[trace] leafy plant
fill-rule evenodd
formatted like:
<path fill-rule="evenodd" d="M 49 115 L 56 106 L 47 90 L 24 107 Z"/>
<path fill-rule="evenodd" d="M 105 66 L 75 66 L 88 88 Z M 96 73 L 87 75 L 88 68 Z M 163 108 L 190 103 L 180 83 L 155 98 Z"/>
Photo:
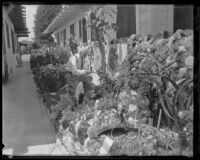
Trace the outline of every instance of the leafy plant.
<path fill-rule="evenodd" d="M 93 39 L 98 42 L 99 47 L 100 49 L 101 55 L 102 61 L 101 59 L 102 65 L 102 69 L 104 76 L 106 73 L 106 68 L 105 55 L 105 51 L 104 44 L 106 43 L 105 39 L 105 35 L 110 35 L 106 32 L 109 30 L 116 30 L 117 28 L 115 23 L 111 23 L 106 21 L 106 16 L 112 16 L 113 9 L 109 7 L 103 6 L 99 7 L 97 7 L 90 13 L 91 23 L 87 26 L 91 28 L 94 37 Z"/>
<path fill-rule="evenodd" d="M 70 74 L 64 67 L 60 66 L 53 66 L 52 64 L 48 64 L 50 65 L 40 67 L 38 71 L 35 75 L 34 78 L 37 86 L 41 94 L 42 93 L 57 92 L 60 88 L 64 87 L 64 86 L 66 83 L 66 75 Z"/>

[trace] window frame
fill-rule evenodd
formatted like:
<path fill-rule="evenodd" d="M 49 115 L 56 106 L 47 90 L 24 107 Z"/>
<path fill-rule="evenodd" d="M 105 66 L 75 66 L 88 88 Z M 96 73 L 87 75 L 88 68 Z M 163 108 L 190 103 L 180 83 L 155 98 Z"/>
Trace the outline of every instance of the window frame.
<path fill-rule="evenodd" d="M 83 30 L 82 29 L 82 22 L 80 18 L 79 23 L 79 37 L 82 38 L 83 37 L 82 34 Z"/>

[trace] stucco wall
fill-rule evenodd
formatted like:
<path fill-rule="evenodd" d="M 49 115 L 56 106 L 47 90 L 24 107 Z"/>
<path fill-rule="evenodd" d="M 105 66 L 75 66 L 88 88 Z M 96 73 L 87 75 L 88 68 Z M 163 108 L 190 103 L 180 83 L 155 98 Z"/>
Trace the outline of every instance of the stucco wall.
<path fill-rule="evenodd" d="M 79 20 L 81 20 L 88 14 L 85 12 L 79 12 L 81 13 L 77 13 L 79 14 L 75 16 L 76 17 L 70 20 L 71 21 L 66 21 L 66 23 L 61 28 L 54 32 L 54 39 L 56 34 L 57 33 L 59 32 L 60 34 L 62 30 L 65 29 L 66 29 L 66 39 L 69 39 L 70 35 L 70 25 L 73 24 L 74 24 L 74 28 L 76 39 L 80 42 L 84 41 L 83 40 L 82 36 L 80 39 L 79 34 Z M 60 43 L 62 47 L 64 43 L 63 40 L 63 38 L 62 40 L 60 35 Z M 89 38 L 90 40 L 90 37 L 88 37 Z M 89 36 L 89 32 L 88 35 Z"/>
<path fill-rule="evenodd" d="M 136 5 L 136 33 L 139 34 L 150 34 L 148 33 L 155 34 L 159 32 L 165 30 L 173 32 L 173 5 Z"/>
<path fill-rule="evenodd" d="M 13 77 L 12 76 L 12 74 L 14 74 L 16 70 L 17 61 L 16 59 L 16 55 L 18 54 L 14 53 L 13 55 L 12 43 L 12 39 L 11 30 L 13 30 L 15 39 L 14 42 L 15 40 L 15 46 L 17 42 L 16 34 L 15 34 L 13 25 L 9 18 L 5 9 L 3 7 L 3 22 L 4 26 L 3 24 L 4 29 L 3 27 L 4 32 L 5 44 L 6 47 L 7 61 L 8 66 L 9 78 Z M 6 23 L 8 24 L 9 30 L 10 48 L 8 48 L 7 39 Z"/>
<path fill-rule="evenodd" d="M 173 32 L 173 5 L 136 5 L 136 34 L 150 34 L 148 33 L 155 34 L 165 30 Z M 76 36 L 76 39 L 81 42 L 82 42 L 83 39 L 79 37 L 79 20 L 83 18 L 84 16 L 87 17 L 87 12 L 92 9 L 91 8 L 86 11 L 80 11 L 75 17 L 70 20 L 66 21 L 66 25 L 65 25 L 57 31 L 55 33 L 62 30 L 66 28 L 67 39 L 69 38 L 70 34 L 70 29 L 69 29 L 71 24 L 74 24 Z M 113 22 L 111 23 L 116 23 L 117 17 L 117 5 L 106 5 L 109 7 L 113 9 L 114 13 L 113 12 L 113 17 L 107 16 L 106 17 L 106 21 Z M 110 34 L 110 38 L 116 38 L 116 31 L 111 30 L 107 32 Z M 88 29 L 87 34 L 87 40 L 90 41 L 91 39 L 91 31 L 92 30 Z M 86 18 L 88 22 L 91 19 L 87 18 Z M 63 45 L 63 41 L 61 41 L 61 45 Z M 110 39 L 107 37 L 106 35 L 106 39 Z"/>
<path fill-rule="evenodd" d="M 87 21 L 90 21 L 90 18 L 88 16 L 88 12 L 93 8 L 91 8 L 86 11 L 81 11 L 75 16 L 76 17 L 68 21 L 66 21 L 65 25 L 56 31 L 54 33 L 54 37 L 56 40 L 55 35 L 55 34 L 59 32 L 60 34 L 62 29 L 66 28 L 66 38 L 67 40 L 70 36 L 70 25 L 73 24 L 74 24 L 75 31 L 76 37 L 76 38 L 79 42 L 83 42 L 83 38 L 81 37 L 80 39 L 79 34 L 79 20 L 81 20 L 85 17 Z M 106 21 L 113 22 L 111 23 L 116 23 L 116 16 L 118 15 L 114 14 L 113 13 L 113 17 L 107 16 L 106 17 Z M 87 28 L 87 41 L 91 41 L 91 29 L 89 28 Z M 111 36 L 111 38 L 116 38 L 116 33 L 117 32 L 109 30 L 111 31 L 108 31 L 108 32 Z M 117 6 L 115 5 L 110 5 L 108 6 L 115 10 L 116 13 L 117 10 Z M 60 43 L 61 41 L 60 45 L 63 46 L 63 41 L 60 35 Z M 106 37 L 107 39 L 107 36 Z"/>

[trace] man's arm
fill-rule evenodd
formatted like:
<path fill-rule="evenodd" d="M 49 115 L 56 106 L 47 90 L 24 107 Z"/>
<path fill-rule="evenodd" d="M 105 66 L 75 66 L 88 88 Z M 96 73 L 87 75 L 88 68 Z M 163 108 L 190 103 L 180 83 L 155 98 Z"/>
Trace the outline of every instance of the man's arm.
<path fill-rule="evenodd" d="M 88 73 L 86 72 L 88 71 L 84 70 L 77 69 L 77 62 L 75 57 L 72 57 L 71 62 L 72 63 L 71 68 L 72 74 L 76 75 L 80 75 Z"/>

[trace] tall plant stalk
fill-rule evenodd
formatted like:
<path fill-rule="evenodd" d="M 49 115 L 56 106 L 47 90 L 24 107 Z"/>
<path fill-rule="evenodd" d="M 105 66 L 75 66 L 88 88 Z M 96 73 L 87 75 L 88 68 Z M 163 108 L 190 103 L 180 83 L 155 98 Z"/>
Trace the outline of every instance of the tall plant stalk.
<path fill-rule="evenodd" d="M 106 22 L 105 20 L 106 16 L 112 15 L 111 14 L 112 11 L 105 7 L 102 7 L 98 8 L 98 7 L 94 9 L 94 10 L 90 15 L 91 20 L 89 25 L 88 25 L 92 30 L 94 34 L 94 38 L 97 42 L 99 46 L 101 56 L 101 60 L 102 70 L 103 76 L 106 76 L 106 64 L 105 49 L 104 44 L 106 41 L 104 36 L 107 35 L 108 35 L 107 30 L 112 30 L 116 29 L 116 24 L 114 23 Z"/>

